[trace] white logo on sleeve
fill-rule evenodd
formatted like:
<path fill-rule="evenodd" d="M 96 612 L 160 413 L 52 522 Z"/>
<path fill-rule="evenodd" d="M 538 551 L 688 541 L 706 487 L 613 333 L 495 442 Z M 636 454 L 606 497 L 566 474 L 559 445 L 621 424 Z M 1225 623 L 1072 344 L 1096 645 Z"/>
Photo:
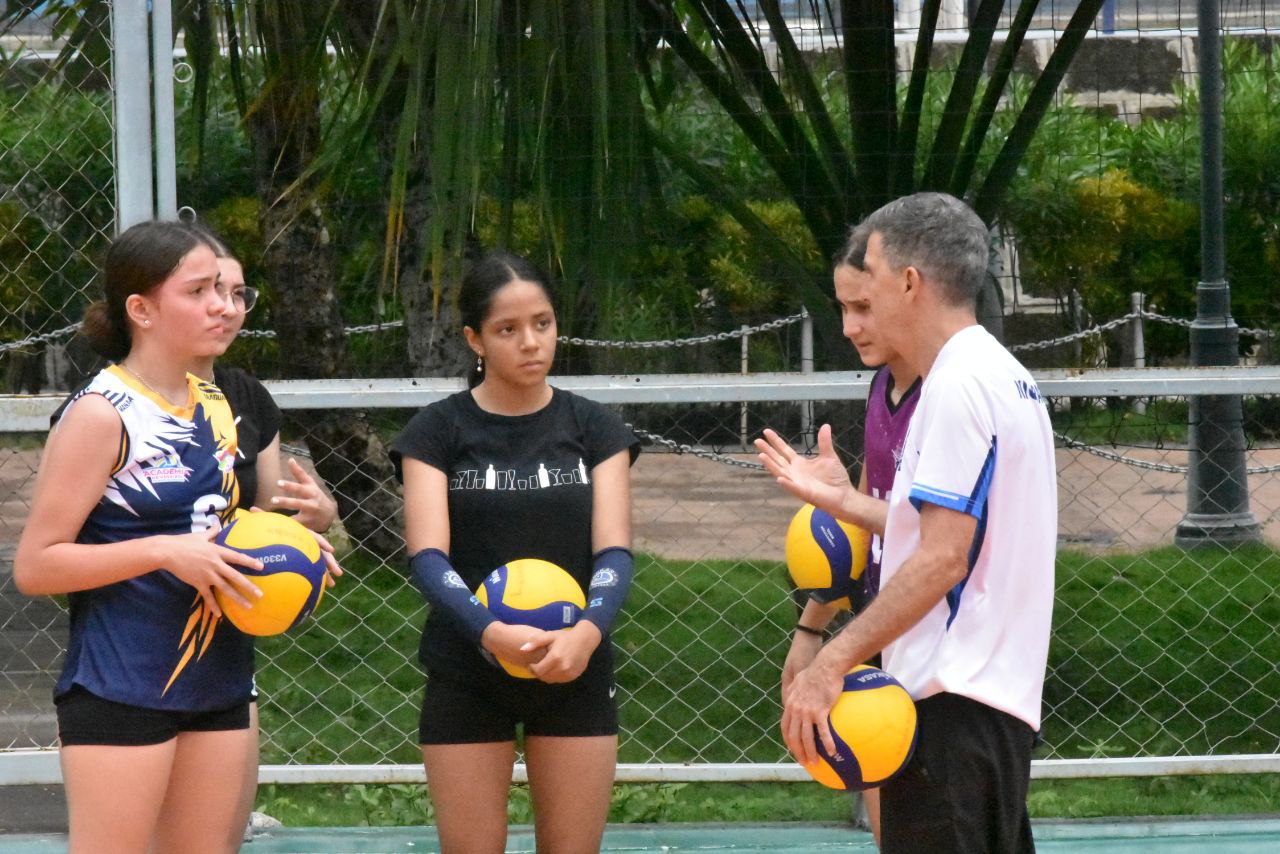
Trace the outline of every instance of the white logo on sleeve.
<path fill-rule="evenodd" d="M 618 579 L 617 573 L 613 570 L 608 568 L 602 568 L 593 575 L 589 585 L 589 589 L 593 589 L 603 587 L 609 587 L 616 586 Z"/>

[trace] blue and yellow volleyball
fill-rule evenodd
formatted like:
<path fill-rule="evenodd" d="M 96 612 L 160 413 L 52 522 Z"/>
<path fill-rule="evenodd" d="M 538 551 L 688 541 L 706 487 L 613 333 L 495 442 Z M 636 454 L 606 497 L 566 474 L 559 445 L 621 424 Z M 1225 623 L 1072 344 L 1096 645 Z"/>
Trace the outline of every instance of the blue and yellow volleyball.
<path fill-rule="evenodd" d="M 554 563 L 532 558 L 511 561 L 490 573 L 474 593 L 498 620 L 508 624 L 533 626 L 547 631 L 566 629 L 576 624 L 586 604 L 583 590 L 570 574 Z M 508 674 L 520 678 L 533 679 L 535 675 L 525 667 L 498 658 L 498 662 Z"/>
<path fill-rule="evenodd" d="M 828 752 L 814 733 L 821 760 L 803 766 L 814 779 L 831 789 L 860 790 L 881 786 L 903 768 L 911 758 L 916 742 L 917 718 L 915 705 L 905 688 L 885 671 L 865 665 L 858 665 L 845 675 L 842 693 L 828 716 L 838 751 L 833 755 Z"/>
<path fill-rule="evenodd" d="M 277 635 L 301 624 L 313 613 L 323 596 L 327 571 L 320 547 L 312 533 L 293 518 L 272 512 L 240 513 L 214 538 L 217 543 L 258 559 L 263 565 L 261 570 L 237 566 L 264 594 L 248 609 L 215 591 L 217 601 L 227 619 L 244 633 L 259 636 Z"/>
<path fill-rule="evenodd" d="M 785 557 L 789 573 L 796 587 L 813 593 L 821 600 L 845 609 L 852 608 L 849 597 L 866 566 L 870 541 L 870 534 L 859 527 L 839 520 L 811 504 L 805 504 L 793 517 L 789 525 L 785 542 Z"/>

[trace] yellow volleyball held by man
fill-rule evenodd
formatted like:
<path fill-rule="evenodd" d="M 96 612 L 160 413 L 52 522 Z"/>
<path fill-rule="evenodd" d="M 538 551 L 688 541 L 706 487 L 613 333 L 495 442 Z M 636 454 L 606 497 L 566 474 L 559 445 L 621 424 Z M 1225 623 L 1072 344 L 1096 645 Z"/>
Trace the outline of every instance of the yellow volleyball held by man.
<path fill-rule="evenodd" d="M 513 625 L 528 625 L 547 631 L 566 629 L 576 624 L 586 604 L 583 590 L 570 574 L 557 565 L 544 560 L 528 558 L 510 561 L 488 575 L 475 592 L 476 597 L 501 622 Z M 534 675 L 528 668 L 497 658 L 498 662 L 507 673 L 517 678 L 534 679 Z"/>
<path fill-rule="evenodd" d="M 326 562 L 315 536 L 296 520 L 278 513 L 239 511 L 231 522 L 218 533 L 214 542 L 258 559 L 262 564 L 260 571 L 237 566 L 264 594 L 247 609 L 215 589 L 215 597 L 226 618 L 241 631 L 255 636 L 268 636 L 282 633 L 300 624 L 311 615 L 323 597 L 327 572 Z"/>
<path fill-rule="evenodd" d="M 867 563 L 870 535 L 864 529 L 837 519 L 811 504 L 805 504 L 793 517 L 789 525 L 785 542 L 786 563 L 793 582 L 798 589 L 809 592 L 821 601 L 847 610 L 852 607 L 850 596 Z"/>
<path fill-rule="evenodd" d="M 828 753 L 820 738 L 814 736 L 820 760 L 803 766 L 815 780 L 832 789 L 862 790 L 882 785 L 904 767 L 911 757 L 916 743 L 917 717 L 915 705 L 905 688 L 885 671 L 866 665 L 858 665 L 846 674 L 842 693 L 829 714 L 830 725 L 837 749 L 834 754 Z"/>

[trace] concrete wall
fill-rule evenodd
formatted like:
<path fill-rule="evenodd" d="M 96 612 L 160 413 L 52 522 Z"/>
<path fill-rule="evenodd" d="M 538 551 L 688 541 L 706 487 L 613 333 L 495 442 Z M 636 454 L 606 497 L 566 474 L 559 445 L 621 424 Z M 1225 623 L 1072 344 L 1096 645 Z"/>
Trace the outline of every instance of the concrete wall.
<path fill-rule="evenodd" d="M 1176 88 L 1179 84 L 1194 86 L 1197 78 L 1197 52 L 1199 40 L 1191 29 L 1183 32 L 1164 30 L 1157 33 L 1130 32 L 1107 35 L 1095 32 L 1085 39 L 1059 90 L 1083 106 L 1093 106 L 1135 122 L 1145 118 L 1169 117 L 1178 104 Z M 1047 64 L 1056 42 L 1056 34 L 1049 31 L 1032 31 L 1019 49 L 1014 69 L 1031 74 L 1039 74 Z M 934 46 L 930 65 L 936 69 L 954 66 L 963 48 L 961 40 L 950 39 Z M 1249 40 L 1268 50 L 1280 41 L 1280 32 L 1248 31 L 1230 34 L 1229 38 Z M 911 68 L 915 46 L 909 39 L 898 43 L 899 68 L 905 73 Z M 996 41 L 988 67 L 993 66 L 1002 42 Z"/>

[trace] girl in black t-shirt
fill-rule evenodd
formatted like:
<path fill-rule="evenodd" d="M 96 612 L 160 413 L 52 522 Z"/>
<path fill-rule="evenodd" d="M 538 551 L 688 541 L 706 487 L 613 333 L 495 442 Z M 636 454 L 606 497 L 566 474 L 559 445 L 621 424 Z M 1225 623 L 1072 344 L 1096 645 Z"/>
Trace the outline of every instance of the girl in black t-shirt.
<path fill-rule="evenodd" d="M 418 733 L 443 851 L 503 851 L 506 837 L 506 809 L 518 727 L 522 727 L 539 851 L 598 851 L 607 817 L 617 752 L 617 723 L 610 628 L 629 586 L 631 574 L 629 472 L 639 441 L 614 413 L 597 404 L 547 384 L 558 332 L 548 280 L 525 260 L 506 253 L 490 253 L 475 263 L 464 278 L 459 299 L 467 342 L 478 358 L 470 389 L 430 405 L 413 418 L 393 445 L 392 454 L 404 481 L 406 533 L 414 579 L 432 606 L 419 651 L 428 675 Z M 557 563 L 574 577 L 586 593 L 587 607 L 574 627 L 553 632 L 496 621 L 471 593 L 492 570 L 521 557 Z M 494 657 L 528 667 L 536 679 L 515 678 L 496 665 Z"/>
<path fill-rule="evenodd" d="M 256 506 L 265 510 L 292 511 L 299 522 L 314 532 L 325 533 L 337 517 L 336 501 L 291 457 L 283 464 L 279 436 L 281 413 L 262 382 L 240 368 L 216 366 L 213 356 L 196 361 L 187 369 L 204 379 L 211 380 L 222 390 L 237 420 L 241 454 L 235 466 L 243 507 Z M 217 257 L 220 283 L 231 296 L 235 311 L 227 316 L 226 345 L 234 343 L 258 297 L 257 289 L 246 286 L 243 267 L 217 236 L 199 224 L 191 225 L 213 248 Z M 292 481 L 283 477 L 286 464 Z"/>

